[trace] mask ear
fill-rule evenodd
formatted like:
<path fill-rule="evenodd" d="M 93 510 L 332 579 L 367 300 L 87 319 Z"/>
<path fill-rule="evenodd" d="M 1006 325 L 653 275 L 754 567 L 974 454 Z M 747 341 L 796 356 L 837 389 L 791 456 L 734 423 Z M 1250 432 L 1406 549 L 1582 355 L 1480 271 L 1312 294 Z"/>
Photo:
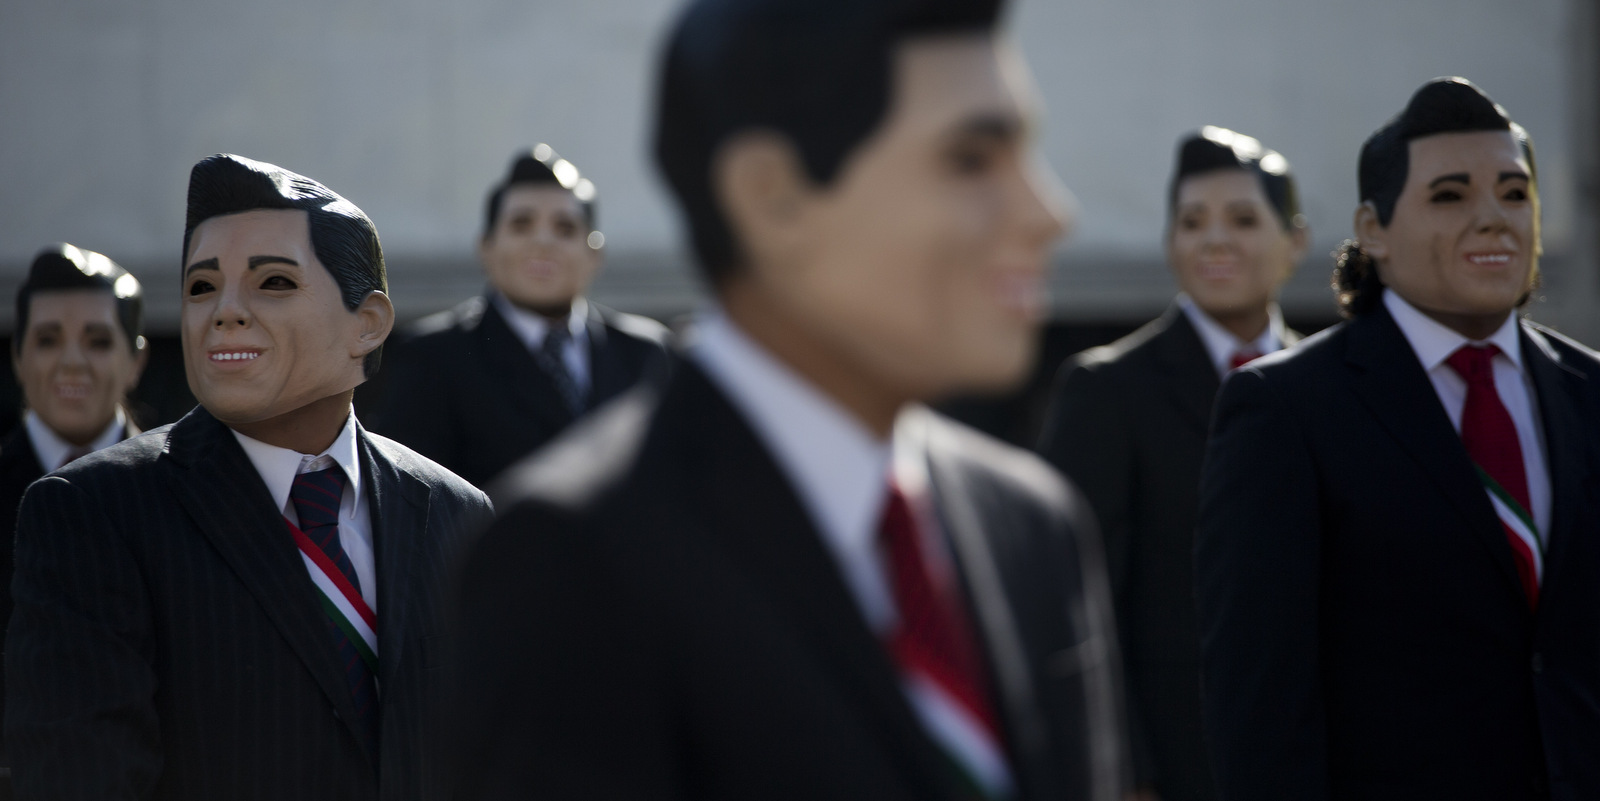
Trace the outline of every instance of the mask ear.
<path fill-rule="evenodd" d="M 1370 201 L 1361 204 L 1355 212 L 1353 228 L 1362 250 L 1376 262 L 1380 263 L 1387 260 L 1389 256 L 1387 245 L 1387 229 L 1380 223 L 1376 209 Z"/>
<path fill-rule="evenodd" d="M 356 339 L 352 346 L 351 357 L 357 360 L 362 359 L 382 345 L 391 331 L 394 323 L 394 312 L 392 303 L 385 293 L 377 290 L 368 293 L 354 312 L 359 322 Z"/>
<path fill-rule="evenodd" d="M 125 395 L 132 392 L 138 385 L 144 371 L 148 364 L 150 348 L 145 344 L 144 336 L 139 338 L 139 347 L 134 353 L 133 357 L 135 365 L 127 386 L 123 388 Z"/>
<path fill-rule="evenodd" d="M 776 132 L 756 130 L 743 133 L 720 146 L 714 158 L 712 170 L 717 199 L 747 260 L 756 264 L 770 263 L 808 245 L 804 227 L 806 202 L 814 191 L 792 143 Z"/>

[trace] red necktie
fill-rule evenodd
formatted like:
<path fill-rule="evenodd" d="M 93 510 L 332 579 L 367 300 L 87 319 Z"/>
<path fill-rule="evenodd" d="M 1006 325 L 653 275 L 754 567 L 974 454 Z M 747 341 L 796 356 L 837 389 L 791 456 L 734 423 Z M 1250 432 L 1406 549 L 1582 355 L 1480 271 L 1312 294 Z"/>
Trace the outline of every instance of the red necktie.
<path fill-rule="evenodd" d="M 1513 515 L 1519 511 L 1524 521 L 1531 524 L 1531 507 L 1521 446 L 1514 424 L 1496 389 L 1492 361 L 1501 350 L 1493 345 L 1483 346 L 1465 345 L 1454 352 L 1446 361 L 1466 382 L 1467 390 L 1459 432 L 1469 455 L 1483 473 L 1520 507 L 1512 509 Z M 1534 550 L 1539 547 L 1536 539 L 1531 543 L 1517 532 L 1516 520 L 1507 520 L 1502 512 L 1502 523 L 1516 559 L 1517 570 L 1531 607 L 1537 605 L 1539 577 Z"/>
<path fill-rule="evenodd" d="M 1233 354 L 1230 360 L 1230 369 L 1237 369 L 1258 358 L 1263 354 L 1252 348 L 1246 348 L 1237 351 Z"/>
<path fill-rule="evenodd" d="M 970 723 L 969 736 L 985 739 L 984 749 L 993 754 L 1004 754 L 997 719 L 986 688 L 984 667 L 972 627 L 963 607 L 960 590 L 954 581 L 937 582 L 929 570 L 918 525 L 905 495 L 892 482 L 880 532 L 886 548 L 891 591 L 899 614 L 898 626 L 890 634 L 888 646 L 906 678 L 961 710 Z M 930 731 L 964 772 L 971 771 L 963 742 L 946 742 L 942 731 Z"/>

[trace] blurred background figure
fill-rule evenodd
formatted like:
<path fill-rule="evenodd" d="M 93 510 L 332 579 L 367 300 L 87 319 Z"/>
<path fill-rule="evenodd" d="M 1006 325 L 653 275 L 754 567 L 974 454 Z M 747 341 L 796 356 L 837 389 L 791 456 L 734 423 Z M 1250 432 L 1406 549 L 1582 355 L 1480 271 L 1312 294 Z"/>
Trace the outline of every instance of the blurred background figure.
<path fill-rule="evenodd" d="M 1285 327 L 1275 299 L 1307 249 L 1308 233 L 1287 159 L 1250 137 L 1209 125 L 1181 140 L 1168 194 L 1167 255 L 1182 293 L 1163 316 L 1112 344 L 1080 353 L 1062 368 L 1040 444 L 1040 452 L 1085 491 L 1102 525 L 1122 645 L 1139 797 L 1176 801 L 1215 799 L 1202 737 L 1199 685 L 1199 645 L 1193 600 L 1193 538 L 1200 474 L 1213 402 L 1223 376 L 1239 364 L 1294 343 L 1300 336 Z"/>
<path fill-rule="evenodd" d="M 489 194 L 478 254 L 490 287 L 484 295 L 417 322 L 389 352 L 388 377 L 368 390 L 382 394 L 373 429 L 402 441 L 481 488 L 519 457 L 536 450 L 582 415 L 646 378 L 665 371 L 667 329 L 647 318 L 616 312 L 588 301 L 583 294 L 602 266 L 604 238 L 596 226 L 596 188 L 574 165 L 542 143 L 514 158 L 507 175 Z"/>
<path fill-rule="evenodd" d="M 142 331 L 143 289 L 133 276 L 106 256 L 63 243 L 44 249 L 36 257 L 14 301 L 19 334 L 13 339 L 13 368 L 27 403 L 23 423 L 0 441 L 0 522 L 7 537 L 0 551 L 0 621 L 9 620 L 11 610 L 12 540 L 19 504 L 26 488 L 35 480 L 81 456 L 109 446 L 139 432 L 125 405 L 127 394 L 137 385 L 148 356 Z M 4 685 L 0 680 L 0 703 Z"/>

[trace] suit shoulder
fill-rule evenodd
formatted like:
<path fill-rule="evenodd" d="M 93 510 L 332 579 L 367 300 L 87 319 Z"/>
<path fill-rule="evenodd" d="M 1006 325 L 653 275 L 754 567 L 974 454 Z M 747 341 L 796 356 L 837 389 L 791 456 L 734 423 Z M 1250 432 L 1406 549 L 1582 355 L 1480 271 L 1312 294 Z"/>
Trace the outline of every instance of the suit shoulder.
<path fill-rule="evenodd" d="M 363 430 L 363 434 L 373 450 L 400 470 L 413 476 L 437 490 L 441 490 L 466 502 L 479 503 L 486 501 L 485 495 L 477 488 L 451 471 L 434 461 L 397 441 L 371 431 Z"/>
<path fill-rule="evenodd" d="M 71 479 L 93 474 L 136 469 L 154 462 L 166 451 L 169 433 L 173 424 L 168 424 L 136 435 L 106 448 L 86 455 L 58 470 L 56 474 Z"/>
<path fill-rule="evenodd" d="M 1009 444 L 943 415 L 931 411 L 926 413 L 930 449 L 935 449 L 972 477 L 978 478 L 1016 502 L 1029 504 L 1058 515 L 1076 516 L 1085 508 L 1083 499 L 1076 488 L 1055 469 L 1035 453 Z"/>
<path fill-rule="evenodd" d="M 507 511 L 521 504 L 534 502 L 575 514 L 613 493 L 627 480 L 648 435 L 659 398 L 659 389 L 646 384 L 636 387 L 575 424 L 539 451 L 508 468 L 488 491 L 498 510 Z"/>
<path fill-rule="evenodd" d="M 1074 356 L 1068 363 L 1069 367 L 1080 367 L 1090 371 L 1104 373 L 1115 373 L 1141 368 L 1155 357 L 1156 347 L 1160 337 L 1169 331 L 1172 321 L 1165 316 L 1145 324 L 1138 329 L 1109 344 L 1087 349 Z"/>
<path fill-rule="evenodd" d="M 487 306 L 485 298 L 478 296 L 467 300 L 450 309 L 441 311 L 412 322 L 403 329 L 397 341 L 402 347 L 414 347 L 425 348 L 434 343 L 447 342 L 461 338 L 477 328 Z"/>
<path fill-rule="evenodd" d="M 1523 320 L 1524 330 L 1535 343 L 1549 353 L 1553 353 L 1564 365 L 1583 372 L 1591 377 L 1600 376 L 1600 353 L 1578 341 L 1558 332 L 1551 328 L 1528 320 Z"/>
<path fill-rule="evenodd" d="M 1269 378 L 1328 375 L 1328 365 L 1342 362 L 1346 357 L 1348 349 L 1348 339 L 1351 322 L 1347 321 L 1330 327 L 1302 339 L 1292 347 L 1282 349 L 1258 358 L 1239 370 L 1243 372 L 1257 373 Z"/>
<path fill-rule="evenodd" d="M 670 340 L 671 334 L 669 329 L 661 323 L 648 317 L 616 311 L 598 304 L 594 304 L 603 322 L 614 334 L 648 343 L 664 349 Z"/>

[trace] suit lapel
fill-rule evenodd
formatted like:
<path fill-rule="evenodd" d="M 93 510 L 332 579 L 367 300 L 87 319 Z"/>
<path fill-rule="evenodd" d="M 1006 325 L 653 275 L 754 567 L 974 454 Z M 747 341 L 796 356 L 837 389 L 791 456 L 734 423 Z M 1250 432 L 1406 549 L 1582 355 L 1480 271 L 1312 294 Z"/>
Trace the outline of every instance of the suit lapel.
<path fill-rule="evenodd" d="M 1458 433 L 1447 416 L 1435 390 L 1410 345 L 1386 309 L 1381 307 L 1350 325 L 1347 361 L 1354 369 L 1354 389 L 1367 408 L 1397 442 L 1423 467 L 1425 472 L 1460 515 L 1461 522 L 1488 551 L 1513 589 L 1521 596 L 1522 591 L 1511 549 Z"/>
<path fill-rule="evenodd" d="M 833 680 L 835 688 L 876 727 L 885 750 L 920 789 L 919 798 L 949 798 L 950 788 L 939 779 L 947 774 L 946 758 L 926 735 L 904 695 L 897 672 L 882 645 L 867 626 L 834 561 L 800 501 L 775 462 L 740 415 L 691 362 L 676 372 L 662 403 L 659 428 L 679 433 L 686 475 L 695 478 L 683 491 L 697 496 L 698 506 L 707 510 L 707 527 L 712 537 L 751 578 L 751 585 L 769 599 L 777 615 L 806 643 Z"/>
<path fill-rule="evenodd" d="M 914 412 L 920 416 L 913 425 L 896 430 L 923 439 L 940 518 L 964 583 L 970 618 L 976 622 L 1005 731 L 1005 739 L 1018 785 L 1034 797 L 1046 798 L 1058 795 L 1060 789 L 1051 786 L 1054 773 L 1049 766 L 1049 735 L 1034 694 L 1035 678 L 1031 673 L 997 560 L 991 549 L 976 491 L 969 485 L 956 457 L 960 446 L 943 440 L 926 412 Z"/>
<path fill-rule="evenodd" d="M 317 600 L 316 589 L 283 520 L 258 472 L 228 429 L 199 406 L 171 428 L 163 458 L 175 471 L 170 483 L 181 505 L 304 663 L 358 742 L 365 740 L 355 727 L 358 720 L 352 695 L 336 657 L 324 612 Z"/>
<path fill-rule="evenodd" d="M 515 403 L 524 408 L 530 416 L 543 419 L 554 428 L 565 427 L 573 418 L 554 383 L 500 313 L 495 304 L 486 300 L 477 330 L 477 337 L 485 366 L 495 382 L 508 386 Z"/>
<path fill-rule="evenodd" d="M 1542 334 L 1524 324 L 1522 328 L 1522 354 L 1534 386 L 1544 434 L 1544 443 L 1552 494 L 1551 530 L 1546 533 L 1545 572 L 1540 594 L 1553 592 L 1574 568 L 1567 555 L 1575 538 L 1586 534 L 1577 530 L 1577 521 L 1595 518 L 1584 508 L 1593 506 L 1596 499 L 1584 486 L 1585 479 L 1595 475 L 1596 457 L 1593 439 L 1583 434 L 1595 421 L 1584 418 L 1583 403 L 1586 380 L 1582 374 L 1566 366 Z"/>
<path fill-rule="evenodd" d="M 1158 355 L 1165 367 L 1170 398 L 1178 406 L 1184 417 L 1202 433 L 1208 432 L 1215 398 L 1220 386 L 1220 379 L 1199 336 L 1179 306 L 1173 304 L 1163 316 L 1164 328 L 1157 336 Z"/>
<path fill-rule="evenodd" d="M 401 470 L 376 447 L 358 423 L 362 469 L 366 479 L 377 576 L 378 657 L 380 686 L 390 686 L 399 669 L 414 607 L 411 590 L 418 586 L 415 571 L 423 560 L 422 545 L 426 540 L 426 523 L 431 500 L 431 488 L 410 474 Z"/>
<path fill-rule="evenodd" d="M 597 307 L 592 302 L 588 304 L 587 332 L 591 385 L 587 405 L 593 409 L 630 388 L 634 382 L 629 370 L 609 341 L 609 332 Z"/>

